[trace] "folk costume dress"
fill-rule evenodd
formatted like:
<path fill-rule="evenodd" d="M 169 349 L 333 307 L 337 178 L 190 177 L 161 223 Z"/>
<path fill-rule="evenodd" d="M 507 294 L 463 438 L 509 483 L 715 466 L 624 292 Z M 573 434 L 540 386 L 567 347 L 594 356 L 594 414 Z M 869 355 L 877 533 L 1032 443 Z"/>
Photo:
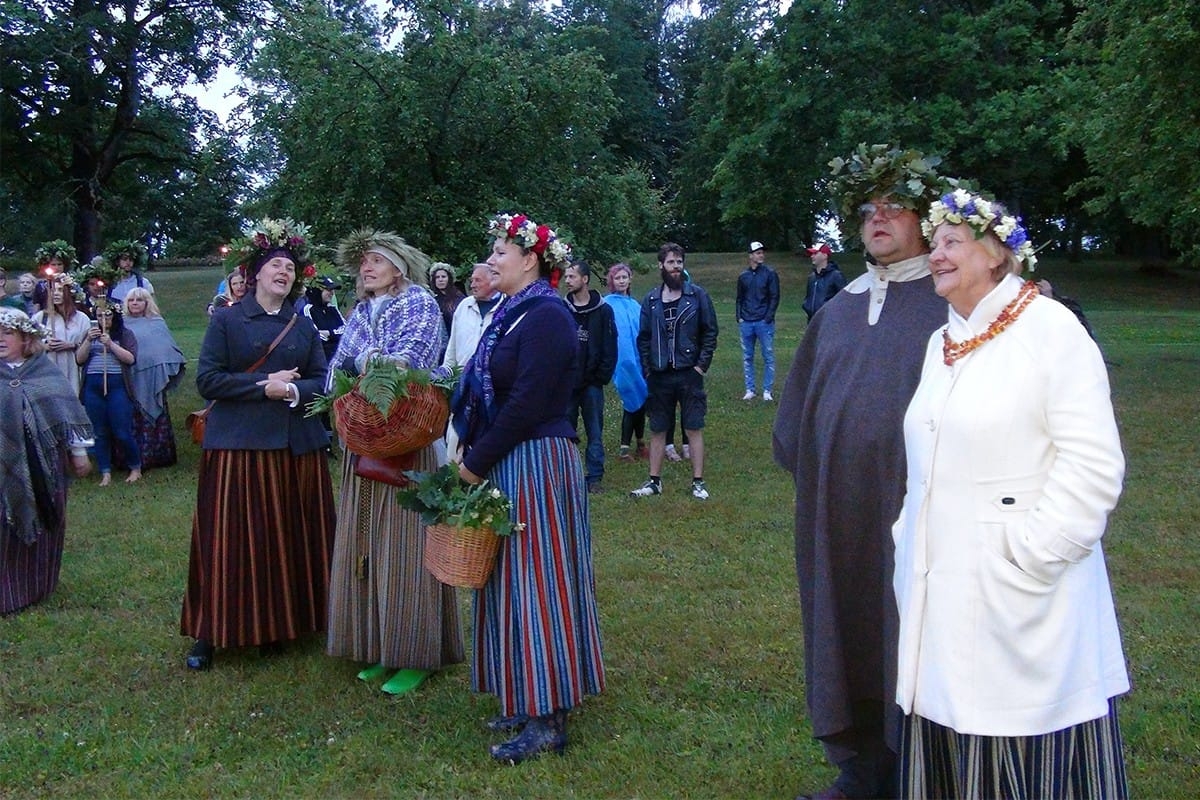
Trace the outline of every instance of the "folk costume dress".
<path fill-rule="evenodd" d="M 358 456 L 349 453 L 344 460 L 331 585 L 327 653 L 394 669 L 440 669 L 465 659 L 455 589 L 439 582 L 424 566 L 424 526 L 418 513 L 400 507 L 395 486 L 359 477 L 353 470 Z M 399 294 L 361 302 L 352 312 L 333 359 L 333 367 L 360 373 L 371 354 L 407 363 L 410 368 L 429 369 L 437 365 L 443 342 L 441 313 L 431 292 L 414 284 Z M 439 468 L 433 445 L 420 450 L 412 470 L 431 471 Z"/>
<path fill-rule="evenodd" d="M 898 516 L 904 495 L 905 454 L 901 419 L 919 379 L 925 345 L 931 332 L 945 322 L 946 302 L 934 293 L 926 255 L 882 267 L 868 265 L 868 271 L 834 296 L 808 326 L 797 350 L 780 401 L 773 434 L 774 460 L 793 476 L 795 491 L 795 548 L 805 642 L 806 696 L 815 737 L 824 740 L 832 762 L 841 762 L 843 733 L 866 730 L 883 737 L 892 753 L 899 747 L 899 714 L 894 702 L 897 613 L 891 586 L 894 554 L 890 528 Z M 882 709 L 885 719 L 863 718 L 863 709 Z M 854 733 L 847 743 L 853 751 Z"/>
<path fill-rule="evenodd" d="M 328 439 L 318 419 L 305 417 L 305 405 L 325 389 L 327 366 L 317 333 L 309 321 L 300 317 L 256 373 L 244 372 L 262 356 L 295 313 L 288 302 L 275 315 L 265 310 L 250 293 L 240 303 L 214 313 L 203 339 L 196 380 L 201 397 L 216 401 L 207 418 L 193 526 L 188 582 L 183 604 L 181 633 L 223 648 L 283 642 L 325 629 L 335 512 L 326 450 Z M 274 372 L 298 367 L 299 405 L 266 398 L 259 382 Z"/>
<path fill-rule="evenodd" d="M 134 334 L 138 342 L 138 360 L 130 370 L 135 404 L 133 421 L 134 435 L 141 449 L 142 469 L 175 465 L 177 458 L 176 443 L 166 393 L 181 381 L 186 363 L 186 358 L 174 340 L 164 320 L 160 317 L 139 317 L 125 316 L 124 326 Z"/>
<path fill-rule="evenodd" d="M 75 310 L 69 321 L 57 312 L 49 314 L 45 311 L 38 311 L 31 316 L 33 320 L 50 330 L 50 336 L 77 346 L 86 338 L 89 330 L 90 318 L 80 310 Z M 82 377 L 80 368 L 75 359 L 75 346 L 70 349 L 53 352 L 46 351 L 46 357 L 59 368 L 60 372 L 67 378 L 76 396 L 80 395 L 82 387 Z"/>
<path fill-rule="evenodd" d="M 1114 698 L 1130 689 L 1101 541 L 1121 488 L 1124 465 L 1105 366 L 1097 346 L 1067 308 L 1036 294 L 1017 318 L 977 348 L 945 365 L 941 330 L 929 339 L 921 380 L 903 421 L 908 455 L 907 497 L 894 530 L 896 546 L 895 592 L 900 614 L 897 701 L 906 714 L 901 793 L 905 797 L 1061 797 L 1122 798 L 1127 792 Z M 983 333 L 1022 289 L 1020 278 L 1009 276 L 979 302 L 967 320 L 951 309 L 948 330 L 952 342 L 966 342 Z"/>
<path fill-rule="evenodd" d="M 513 502 L 511 518 L 525 527 L 502 540 L 497 562 L 487 584 L 475 593 L 472 690 L 494 694 L 500 701 L 501 715 L 539 717 L 578 706 L 586 695 L 600 694 L 605 683 L 595 590 L 587 491 L 574 430 L 567 417 L 577 370 L 576 326 L 571 314 L 545 279 L 539 279 L 503 302 L 466 369 L 455 403 L 455 424 L 466 448 L 463 464 L 475 474 L 493 481 Z"/>
<path fill-rule="evenodd" d="M 59 579 L 66 524 L 66 509 L 68 478 L 67 459 L 71 447 L 81 452 L 92 440 L 92 424 L 67 379 L 44 353 L 16 365 L 0 362 L 0 615 L 13 613 L 42 600 L 56 588 Z"/>

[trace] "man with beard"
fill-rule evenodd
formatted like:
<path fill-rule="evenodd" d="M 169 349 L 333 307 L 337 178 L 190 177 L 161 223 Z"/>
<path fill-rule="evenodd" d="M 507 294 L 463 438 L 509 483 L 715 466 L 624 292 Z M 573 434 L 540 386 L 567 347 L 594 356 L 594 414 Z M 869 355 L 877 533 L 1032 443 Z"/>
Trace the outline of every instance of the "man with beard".
<path fill-rule="evenodd" d="M 717 344 L 718 328 L 716 315 L 710 298 L 702 288 L 684 280 L 684 249 L 677 243 L 665 243 L 658 250 L 662 285 L 651 290 L 643 300 L 637 344 L 648 391 L 646 413 L 651 433 L 649 460 L 649 479 L 630 494 L 636 498 L 662 494 L 661 470 L 666 444 L 666 432 L 679 404 L 682 427 L 688 436 L 693 473 L 692 496 L 700 500 L 708 499 L 709 493 L 703 479 L 704 445 L 703 432 L 707 402 L 703 377 L 711 365 Z"/>
<path fill-rule="evenodd" d="M 905 493 L 906 463 L 902 421 L 919 379 L 930 333 L 947 321 L 946 304 L 934 291 L 920 220 L 947 185 L 933 170 L 939 160 L 884 145 L 863 145 L 848 159 L 834 159 L 834 186 L 844 230 L 857 221 L 868 256 L 867 271 L 831 298 L 806 329 L 783 390 L 774 428 L 774 459 L 793 476 L 795 491 L 795 548 L 802 611 L 807 700 L 814 734 L 840 773 L 832 786 L 806 797 L 827 800 L 897 796 L 893 773 L 901 718 L 895 699 L 898 615 L 892 587 L 894 548 L 891 532 Z"/>

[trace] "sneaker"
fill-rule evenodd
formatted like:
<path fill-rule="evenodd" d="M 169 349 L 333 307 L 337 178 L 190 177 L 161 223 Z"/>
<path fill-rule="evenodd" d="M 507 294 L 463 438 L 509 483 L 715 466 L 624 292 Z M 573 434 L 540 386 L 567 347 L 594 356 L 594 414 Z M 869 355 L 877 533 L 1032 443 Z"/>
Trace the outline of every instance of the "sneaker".
<path fill-rule="evenodd" d="M 692 486 L 692 494 L 695 499 L 705 500 L 709 499 L 709 494 L 705 482 L 701 480 L 694 480 Z"/>
<path fill-rule="evenodd" d="M 690 460 L 691 455 L 690 448 L 690 444 L 682 444 L 682 458 Z"/>
<path fill-rule="evenodd" d="M 600 482 L 587 483 L 587 492 L 590 494 L 602 494 L 604 490 Z"/>
<path fill-rule="evenodd" d="M 742 400 L 745 401 L 750 401 L 755 399 L 755 392 L 751 390 L 747 390 L 745 394 L 743 395 Z"/>
<path fill-rule="evenodd" d="M 639 442 L 636 451 L 636 458 L 640 459 L 644 459 L 648 458 L 649 454 L 647 446 L 643 443 Z"/>
<path fill-rule="evenodd" d="M 773 397 L 771 391 L 764 391 L 762 398 L 764 402 L 773 402 Z"/>
<path fill-rule="evenodd" d="M 661 483 L 652 480 L 648 480 L 640 487 L 630 492 L 630 496 L 635 497 L 645 497 L 659 495 L 662 493 Z"/>
<path fill-rule="evenodd" d="M 621 445 L 619 451 L 618 459 L 622 461 L 633 461 L 634 457 L 631 451 L 630 445 Z"/>
<path fill-rule="evenodd" d="M 673 444 L 668 444 L 665 449 L 665 455 L 668 460 L 677 462 L 682 460 L 675 447 Z"/>

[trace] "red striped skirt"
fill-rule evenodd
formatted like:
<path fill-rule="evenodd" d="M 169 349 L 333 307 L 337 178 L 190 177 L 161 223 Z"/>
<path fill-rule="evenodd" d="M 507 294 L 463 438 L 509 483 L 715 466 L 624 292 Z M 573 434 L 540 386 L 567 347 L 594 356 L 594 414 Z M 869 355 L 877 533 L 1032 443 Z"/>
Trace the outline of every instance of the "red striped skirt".
<path fill-rule="evenodd" d="M 601 693 L 605 680 L 595 592 L 588 499 L 577 446 L 566 438 L 551 438 L 523 442 L 500 461 L 488 475 L 513 502 L 512 518 L 525 524 L 525 529 L 502 540 L 496 566 L 485 587 L 476 592 L 472 688 L 498 696 L 502 714 L 540 716 L 579 705 L 584 696 Z"/>
<path fill-rule="evenodd" d="M 0 534 L 0 616 L 16 612 L 40 601 L 52 593 L 58 584 L 64 546 L 66 519 L 64 512 L 61 524 L 54 529 L 46 531 L 28 545 L 15 535 Z M 59 474 L 59 485 L 63 487 L 53 501 L 60 509 L 66 506 L 66 481 L 64 475 Z M 65 470 L 60 462 L 55 469 Z"/>
<path fill-rule="evenodd" d="M 324 630 L 335 517 L 331 480 L 325 451 L 296 456 L 285 450 L 205 450 L 202 457 L 193 526 L 188 582 L 181 618 L 181 633 L 226 648 L 292 640 L 305 634 Z"/>

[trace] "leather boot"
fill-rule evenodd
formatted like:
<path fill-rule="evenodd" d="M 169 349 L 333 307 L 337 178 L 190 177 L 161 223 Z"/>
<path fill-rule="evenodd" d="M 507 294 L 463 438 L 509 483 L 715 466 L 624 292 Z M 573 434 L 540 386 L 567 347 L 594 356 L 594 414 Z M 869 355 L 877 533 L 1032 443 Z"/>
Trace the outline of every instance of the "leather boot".
<path fill-rule="evenodd" d="M 512 740 L 490 747 L 490 753 L 494 759 L 506 764 L 515 765 L 549 752 L 561 755 L 567 745 L 566 726 L 567 711 L 563 710 L 547 715 L 530 719 L 520 734 Z"/>

